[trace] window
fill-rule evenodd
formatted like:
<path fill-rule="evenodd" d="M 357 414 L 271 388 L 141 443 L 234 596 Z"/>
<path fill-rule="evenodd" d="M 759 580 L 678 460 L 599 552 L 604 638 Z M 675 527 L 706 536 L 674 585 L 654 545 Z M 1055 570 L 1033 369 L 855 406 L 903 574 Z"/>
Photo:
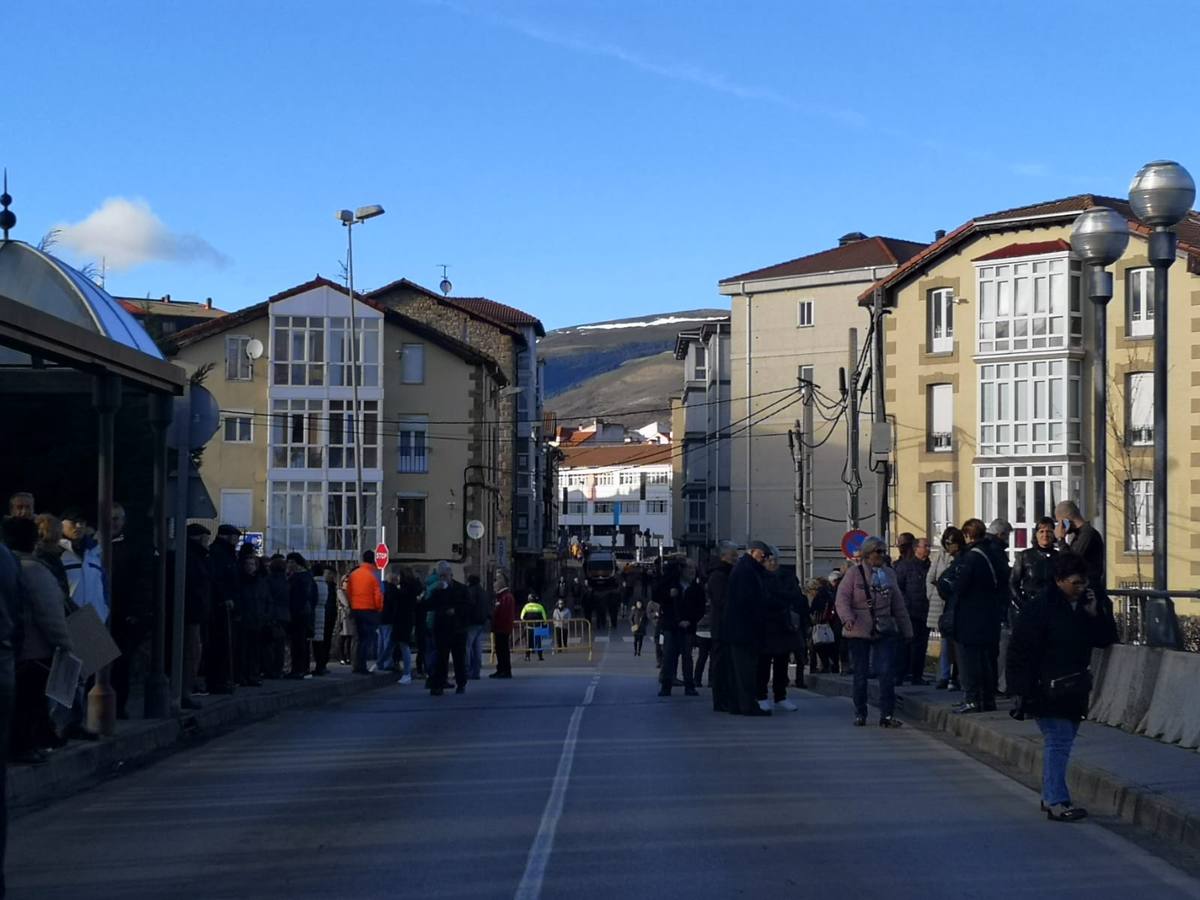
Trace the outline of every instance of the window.
<path fill-rule="evenodd" d="M 1126 549 L 1135 552 L 1154 549 L 1152 508 L 1153 500 L 1153 482 L 1149 480 L 1131 480 L 1126 482 Z"/>
<path fill-rule="evenodd" d="M 687 521 L 686 530 L 691 533 L 706 532 L 706 499 L 702 497 L 688 497 L 687 502 Z"/>
<path fill-rule="evenodd" d="M 428 473 L 428 444 L 427 419 L 423 417 L 414 417 L 400 420 L 398 427 L 397 444 L 398 452 L 397 471 L 401 473 L 414 474 Z"/>
<path fill-rule="evenodd" d="M 953 390 L 951 384 L 934 384 L 929 386 L 928 392 L 929 450 L 937 452 L 950 452 L 953 448 Z"/>
<path fill-rule="evenodd" d="M 707 350 L 702 344 L 696 344 L 693 348 L 693 380 L 706 380 L 707 376 Z"/>
<path fill-rule="evenodd" d="M 426 543 L 426 502 L 425 498 L 397 497 L 396 506 L 397 530 L 395 545 L 397 553 L 420 554 L 425 553 Z"/>
<path fill-rule="evenodd" d="M 979 309 L 978 350 L 980 354 L 1004 353 L 1056 348 L 1077 347 L 1082 345 L 1082 320 L 1079 278 L 1081 263 L 1063 258 L 978 266 Z"/>
<path fill-rule="evenodd" d="M 614 484 L 614 476 L 612 472 L 606 472 L 604 473 L 599 473 L 595 475 L 595 484 L 597 485 L 610 486 Z"/>
<path fill-rule="evenodd" d="M 224 415 L 223 421 L 224 433 L 224 442 L 229 443 L 249 443 L 253 441 L 252 415 L 248 413 L 229 413 Z"/>
<path fill-rule="evenodd" d="M 982 466 L 978 468 L 978 499 L 977 508 L 981 519 L 988 523 L 998 516 L 1009 520 L 1014 529 L 1009 549 L 1018 550 L 1029 547 L 1037 519 L 1043 516 L 1052 516 L 1055 507 L 1062 499 L 1083 497 L 1083 466 L 1056 464 L 1049 465 Z"/>
<path fill-rule="evenodd" d="M 226 381 L 252 381 L 253 369 L 253 362 L 247 354 L 247 347 L 251 338 L 247 336 L 228 336 L 225 343 L 226 363 Z"/>
<path fill-rule="evenodd" d="M 979 455 L 1031 455 L 1081 453 L 1081 413 L 1080 362 L 1065 360 L 1039 361 L 981 365 L 980 370 Z"/>
<path fill-rule="evenodd" d="M 363 533 L 362 540 L 363 547 L 359 547 L 358 530 L 360 507 L 360 498 L 354 481 L 339 482 L 332 481 L 328 483 L 326 510 L 326 547 L 331 551 L 348 551 L 356 558 L 364 548 L 369 549 L 378 544 L 377 523 L 377 508 L 378 484 L 373 482 L 364 482 L 361 503 Z"/>
<path fill-rule="evenodd" d="M 323 529 L 325 518 L 323 484 L 319 482 L 293 481 L 275 481 L 271 483 L 268 517 L 267 553 L 299 551 L 314 558 L 323 550 L 324 538 Z"/>
<path fill-rule="evenodd" d="M 944 531 L 956 523 L 953 506 L 953 482 L 928 482 L 928 488 L 930 529 L 929 538 L 932 544 L 937 545 Z"/>
<path fill-rule="evenodd" d="M 814 323 L 814 300 L 799 300 L 797 306 L 797 327 L 812 327 Z"/>
<path fill-rule="evenodd" d="M 668 484 L 669 478 L 669 473 L 665 472 L 651 472 L 646 475 L 647 484 L 654 485 L 664 485 Z"/>
<path fill-rule="evenodd" d="M 402 347 L 402 383 L 409 384 L 423 384 L 425 379 L 424 364 L 424 345 L 417 343 L 404 343 Z"/>
<path fill-rule="evenodd" d="M 663 500 L 648 500 L 646 503 L 646 514 L 657 514 L 659 515 L 667 513 L 667 501 Z"/>
<path fill-rule="evenodd" d="M 287 399 L 272 401 L 272 415 L 270 441 L 270 456 L 272 468 L 303 468 L 318 469 L 324 467 L 323 414 L 323 402 L 319 400 Z"/>
<path fill-rule="evenodd" d="M 950 288 L 942 288 L 929 291 L 927 299 L 930 339 L 930 351 L 936 353 L 953 351 L 954 325 L 954 291 Z"/>
<path fill-rule="evenodd" d="M 625 500 L 621 502 L 621 510 L 622 514 L 631 514 L 636 515 L 640 513 L 640 505 L 641 501 L 637 500 Z"/>
<path fill-rule="evenodd" d="M 324 385 L 325 357 L 324 353 L 325 327 L 324 319 L 319 317 L 293 317 L 282 316 L 273 318 L 272 377 L 274 385 Z"/>
<path fill-rule="evenodd" d="M 354 351 L 358 387 L 379 387 L 380 337 L 380 320 L 376 318 L 356 318 L 354 320 L 354 332 L 357 339 Z M 329 318 L 329 385 L 334 386 L 353 386 L 351 366 L 351 349 L 348 317 Z"/>
<path fill-rule="evenodd" d="M 1152 445 L 1154 441 L 1154 374 L 1151 372 L 1131 373 L 1126 380 L 1127 438 L 1129 445 L 1134 446 Z"/>
<path fill-rule="evenodd" d="M 352 468 L 356 466 L 355 458 L 356 436 L 355 418 L 353 414 L 353 402 L 349 400 L 330 400 L 329 405 L 328 428 L 329 468 Z M 360 401 L 360 409 L 362 457 L 361 464 L 364 468 L 377 468 L 379 464 L 379 430 L 378 401 Z"/>
<path fill-rule="evenodd" d="M 619 473 L 619 484 L 625 486 L 640 485 L 641 481 L 641 473 L 626 470 Z"/>
<path fill-rule="evenodd" d="M 1126 277 L 1126 305 L 1128 332 L 1129 337 L 1152 336 L 1154 328 L 1154 270 L 1148 267 L 1128 270 Z"/>
<path fill-rule="evenodd" d="M 566 514 L 571 515 L 586 515 L 588 505 L 586 501 L 568 501 L 566 505 Z"/>
<path fill-rule="evenodd" d="M 570 486 L 584 486 L 587 482 L 587 476 L 582 474 L 571 474 L 567 476 L 567 484 Z"/>
<path fill-rule="evenodd" d="M 610 501 L 595 501 L 593 511 L 596 514 L 612 514 L 614 507 L 614 503 Z"/>

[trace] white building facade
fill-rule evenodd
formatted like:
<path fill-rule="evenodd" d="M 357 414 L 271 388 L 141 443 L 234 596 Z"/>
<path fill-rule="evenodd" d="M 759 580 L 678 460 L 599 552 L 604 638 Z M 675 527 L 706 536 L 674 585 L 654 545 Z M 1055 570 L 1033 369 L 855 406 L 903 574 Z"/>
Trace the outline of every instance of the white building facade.
<path fill-rule="evenodd" d="M 669 444 L 631 444 L 594 447 L 562 447 L 563 459 L 558 468 L 558 486 L 560 495 L 559 534 L 565 542 L 575 538 L 582 542 L 630 551 L 673 547 L 675 542 L 672 525 L 673 446 Z"/>

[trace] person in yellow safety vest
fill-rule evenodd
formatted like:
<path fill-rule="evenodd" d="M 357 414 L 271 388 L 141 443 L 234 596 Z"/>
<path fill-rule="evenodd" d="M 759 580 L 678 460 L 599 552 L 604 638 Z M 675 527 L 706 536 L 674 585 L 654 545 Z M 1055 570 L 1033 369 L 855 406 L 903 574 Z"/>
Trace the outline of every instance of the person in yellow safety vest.
<path fill-rule="evenodd" d="M 521 609 L 520 617 L 522 621 L 544 625 L 547 619 L 545 608 L 534 593 L 529 593 L 527 602 Z M 525 658 L 528 662 L 531 658 L 531 652 L 536 650 L 539 661 L 544 661 L 544 657 L 541 637 L 534 634 L 537 625 L 529 623 L 526 627 L 526 647 Z"/>

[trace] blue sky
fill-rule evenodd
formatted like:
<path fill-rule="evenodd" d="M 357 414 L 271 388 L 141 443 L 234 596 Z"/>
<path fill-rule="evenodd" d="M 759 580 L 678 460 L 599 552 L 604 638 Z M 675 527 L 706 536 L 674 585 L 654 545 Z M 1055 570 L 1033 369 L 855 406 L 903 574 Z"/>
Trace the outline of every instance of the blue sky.
<path fill-rule="evenodd" d="M 388 214 L 355 230 L 356 283 L 363 290 L 403 276 L 434 287 L 446 262 L 458 295 L 488 295 L 539 315 L 548 327 L 721 304 L 715 282 L 722 277 L 826 248 L 851 229 L 921 240 L 983 212 L 1086 191 L 1124 195 L 1133 172 L 1149 158 L 1175 158 L 1200 173 L 1198 127 L 1186 104 L 1198 14 L 1180 6 L 1157 35 L 1154 60 L 1129 39 L 1131 15 L 1116 4 L 1036 2 L 974 3 L 570 2 L 268 2 L 138 3 L 11 3 L 5 8 L 5 95 L 0 107 L 0 164 L 8 166 L 19 238 L 34 241 L 55 225 L 74 225 L 56 252 L 78 264 L 105 253 L 111 293 L 203 299 L 234 310 L 321 273 L 336 278 L 345 235 L 332 214 L 341 207 L 381 203 Z"/>

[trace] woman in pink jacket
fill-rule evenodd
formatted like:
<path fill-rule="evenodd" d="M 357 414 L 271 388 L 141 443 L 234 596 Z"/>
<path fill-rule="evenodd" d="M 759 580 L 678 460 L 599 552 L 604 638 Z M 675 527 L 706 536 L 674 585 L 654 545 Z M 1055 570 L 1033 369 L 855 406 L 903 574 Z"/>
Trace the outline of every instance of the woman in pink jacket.
<path fill-rule="evenodd" d="M 843 624 L 843 637 L 847 642 L 853 667 L 853 697 L 856 727 L 865 725 L 867 714 L 867 679 L 872 669 L 877 673 L 880 687 L 881 727 L 900 727 L 901 723 L 895 719 L 894 656 L 901 638 L 911 639 L 913 633 L 905 602 L 887 558 L 886 545 L 876 536 L 863 541 L 859 563 L 849 566 L 838 587 L 836 599 L 836 611 Z"/>

